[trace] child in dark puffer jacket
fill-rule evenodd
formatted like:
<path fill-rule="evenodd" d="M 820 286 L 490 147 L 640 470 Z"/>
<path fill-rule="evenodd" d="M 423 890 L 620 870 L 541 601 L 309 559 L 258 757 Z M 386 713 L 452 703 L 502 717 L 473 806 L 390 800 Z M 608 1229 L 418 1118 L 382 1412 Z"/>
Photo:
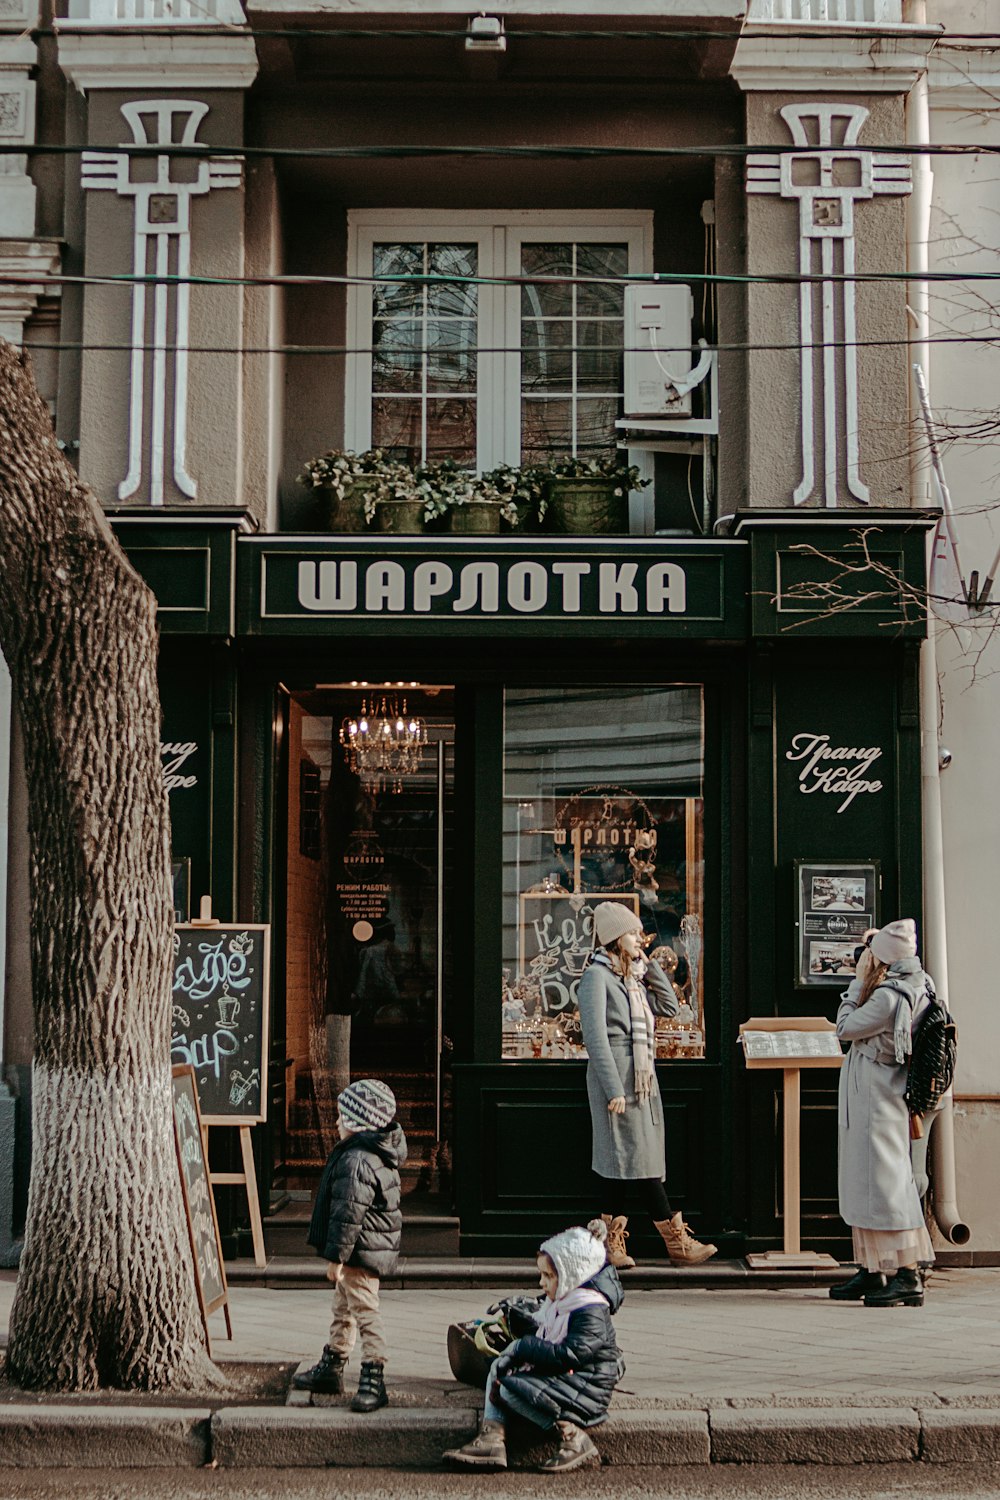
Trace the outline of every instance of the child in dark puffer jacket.
<path fill-rule="evenodd" d="M 540 1472 L 566 1472 L 600 1456 L 585 1430 L 603 1423 L 615 1387 L 624 1369 L 610 1319 L 624 1298 L 617 1272 L 606 1262 L 606 1225 L 597 1219 L 585 1228 L 573 1227 L 542 1243 L 536 1260 L 544 1297 L 531 1317 L 532 1329 L 514 1340 L 494 1362 L 487 1382 L 484 1412 L 479 1434 L 462 1448 L 445 1453 L 444 1458 L 464 1466 L 501 1469 L 507 1468 L 505 1418 L 513 1411 L 544 1429 L 559 1428 L 559 1450 L 539 1465 Z"/>
<path fill-rule="evenodd" d="M 328 1260 L 327 1278 L 335 1284 L 329 1341 L 316 1365 L 292 1378 L 295 1389 L 337 1394 L 344 1390 L 343 1371 L 360 1330 L 362 1363 L 358 1391 L 350 1406 L 356 1412 L 371 1412 L 389 1403 L 383 1379 L 387 1350 L 379 1306 L 379 1280 L 396 1269 L 402 1228 L 400 1172 L 407 1155 L 405 1136 L 396 1119 L 396 1100 L 389 1087 L 377 1079 L 363 1079 L 349 1085 L 338 1097 L 340 1140 L 329 1155 L 319 1186 L 307 1241 Z"/>

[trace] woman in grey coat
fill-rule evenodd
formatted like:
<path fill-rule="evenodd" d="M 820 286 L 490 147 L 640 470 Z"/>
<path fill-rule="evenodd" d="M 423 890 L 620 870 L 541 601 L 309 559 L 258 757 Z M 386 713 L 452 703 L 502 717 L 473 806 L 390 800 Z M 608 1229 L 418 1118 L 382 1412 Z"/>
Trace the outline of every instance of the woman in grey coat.
<path fill-rule="evenodd" d="M 679 1264 L 699 1264 L 716 1253 L 716 1246 L 701 1244 L 693 1238 L 680 1213 L 672 1213 L 664 1187 L 665 1165 L 663 1109 L 655 1073 L 655 1014 L 671 1017 L 678 1012 L 677 994 L 657 963 L 642 956 L 642 923 L 630 907 L 621 902 L 602 902 L 594 910 L 595 949 L 579 982 L 578 1002 L 583 1039 L 588 1053 L 587 1085 L 593 1132 L 592 1167 L 600 1182 L 608 1231 L 608 1258 L 616 1269 L 631 1269 L 635 1263 L 626 1250 L 626 1200 L 630 1188 L 638 1192 L 666 1246 L 670 1259 Z"/>
<path fill-rule="evenodd" d="M 917 1263 L 933 1261 L 933 1253 L 912 1171 L 910 1152 L 910 1116 L 904 1097 L 913 1035 L 935 991 L 916 954 L 916 931 L 913 919 L 901 919 L 874 933 L 858 962 L 856 976 L 842 998 L 837 1017 L 837 1036 L 851 1043 L 839 1080 L 838 1163 L 840 1213 L 853 1230 L 853 1254 L 861 1269 L 852 1279 L 829 1292 L 834 1300 L 864 1300 L 866 1306 L 921 1306 L 924 1298 Z"/>

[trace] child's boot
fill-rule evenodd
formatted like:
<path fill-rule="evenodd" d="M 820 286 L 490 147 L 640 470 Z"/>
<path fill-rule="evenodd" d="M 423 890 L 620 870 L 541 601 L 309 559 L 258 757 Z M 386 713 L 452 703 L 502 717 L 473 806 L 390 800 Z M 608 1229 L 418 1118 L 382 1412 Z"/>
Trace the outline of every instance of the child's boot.
<path fill-rule="evenodd" d="M 498 1469 L 507 1469 L 507 1457 L 504 1428 L 502 1422 L 484 1419 L 475 1438 L 461 1448 L 446 1451 L 443 1456 L 445 1460 L 464 1466 Z"/>
<path fill-rule="evenodd" d="M 635 1267 L 635 1261 L 627 1252 L 625 1241 L 628 1237 L 627 1230 L 628 1219 L 624 1216 L 614 1216 L 603 1214 L 602 1219 L 607 1227 L 607 1252 L 608 1260 L 614 1269 L 619 1270 L 631 1269 Z"/>
<path fill-rule="evenodd" d="M 292 1385 L 294 1389 L 326 1394 L 342 1394 L 344 1390 L 343 1374 L 347 1361 L 346 1356 L 338 1353 L 326 1345 L 318 1362 L 312 1367 L 293 1376 Z"/>
<path fill-rule="evenodd" d="M 668 1255 L 672 1263 L 684 1265 L 698 1265 L 706 1261 L 717 1253 L 716 1245 L 702 1243 L 696 1240 L 690 1232 L 689 1228 L 683 1221 L 681 1213 L 677 1211 L 672 1218 L 661 1221 L 654 1221 L 654 1226 L 664 1240 Z"/>
<path fill-rule="evenodd" d="M 577 1468 L 599 1456 L 597 1448 L 584 1430 L 567 1421 L 561 1420 L 556 1423 L 560 1436 L 560 1445 L 557 1452 L 538 1465 L 538 1472 L 547 1473 L 566 1472 Z"/>
<path fill-rule="evenodd" d="M 351 1411 L 365 1413 L 374 1411 L 388 1404 L 388 1397 L 384 1383 L 384 1365 L 380 1362 L 366 1361 L 362 1363 L 358 1389 L 351 1403 Z"/>

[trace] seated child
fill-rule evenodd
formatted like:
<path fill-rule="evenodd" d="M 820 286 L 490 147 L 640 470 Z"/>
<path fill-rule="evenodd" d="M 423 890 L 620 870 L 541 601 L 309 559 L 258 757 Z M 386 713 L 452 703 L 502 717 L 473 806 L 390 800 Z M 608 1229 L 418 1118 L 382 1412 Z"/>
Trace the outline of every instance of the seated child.
<path fill-rule="evenodd" d="M 530 1331 L 514 1340 L 493 1363 L 487 1383 L 483 1418 L 478 1435 L 464 1447 L 444 1453 L 444 1458 L 461 1465 L 500 1469 L 507 1468 L 505 1420 L 508 1413 L 517 1413 L 545 1430 L 557 1425 L 561 1441 L 558 1451 L 539 1465 L 540 1472 L 563 1472 L 574 1469 L 599 1455 L 585 1430 L 604 1422 L 613 1390 L 624 1370 L 610 1318 L 624 1299 L 617 1273 L 606 1260 L 606 1225 L 597 1219 L 586 1228 L 572 1227 L 543 1243 L 536 1258 L 544 1297 L 529 1319 Z"/>

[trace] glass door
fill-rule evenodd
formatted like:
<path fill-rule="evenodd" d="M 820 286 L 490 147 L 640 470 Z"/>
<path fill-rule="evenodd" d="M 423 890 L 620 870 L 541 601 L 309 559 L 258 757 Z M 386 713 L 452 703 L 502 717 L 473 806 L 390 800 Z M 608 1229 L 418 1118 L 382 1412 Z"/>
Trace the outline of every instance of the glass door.
<path fill-rule="evenodd" d="M 453 689 L 431 685 L 358 683 L 322 687 L 290 694 L 288 725 L 288 830 L 286 880 L 286 1052 L 289 1068 L 284 1186 L 292 1192 L 312 1187 L 336 1138 L 336 1097 L 351 1079 L 376 1076 L 392 1087 L 410 1151 L 402 1178 L 405 1212 L 445 1211 L 451 1200 L 450 1093 L 443 1070 L 445 998 L 450 986 L 449 893 L 452 863 Z"/>

